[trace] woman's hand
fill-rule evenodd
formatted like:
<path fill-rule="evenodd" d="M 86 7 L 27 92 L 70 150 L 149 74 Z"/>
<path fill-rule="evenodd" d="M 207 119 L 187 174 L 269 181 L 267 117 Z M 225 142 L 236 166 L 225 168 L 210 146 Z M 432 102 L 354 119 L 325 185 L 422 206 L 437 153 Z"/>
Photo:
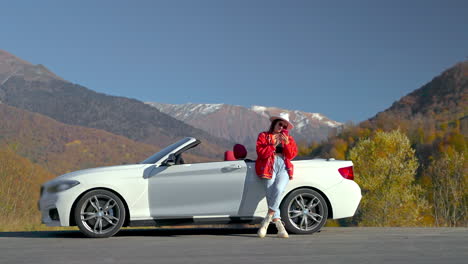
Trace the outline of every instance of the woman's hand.
<path fill-rule="evenodd" d="M 273 143 L 275 147 L 278 146 L 281 141 L 280 137 L 279 139 L 279 134 L 274 134 L 272 138 Z"/>
<path fill-rule="evenodd" d="M 286 144 L 286 145 L 289 144 L 289 137 L 282 133 L 278 134 L 280 135 L 280 140 Z"/>

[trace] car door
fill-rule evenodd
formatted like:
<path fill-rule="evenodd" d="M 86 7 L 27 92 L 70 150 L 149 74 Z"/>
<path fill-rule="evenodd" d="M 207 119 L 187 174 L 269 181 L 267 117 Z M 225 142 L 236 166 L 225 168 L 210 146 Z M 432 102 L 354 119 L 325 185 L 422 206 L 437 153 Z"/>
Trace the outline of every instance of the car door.
<path fill-rule="evenodd" d="M 155 218 L 175 218 L 187 216 L 204 216 L 227 215 L 232 216 L 237 214 L 239 209 L 247 171 L 246 162 L 239 160 L 237 161 L 231 161 L 191 164 L 186 164 L 157 167 L 151 174 L 149 181 L 149 191 L 148 191 L 151 216 Z"/>

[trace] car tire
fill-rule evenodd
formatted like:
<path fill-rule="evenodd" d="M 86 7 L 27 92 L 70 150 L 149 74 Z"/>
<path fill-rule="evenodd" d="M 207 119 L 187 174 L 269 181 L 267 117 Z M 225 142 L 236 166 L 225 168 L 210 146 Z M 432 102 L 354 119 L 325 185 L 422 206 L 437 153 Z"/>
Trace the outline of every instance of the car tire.
<path fill-rule="evenodd" d="M 110 191 L 104 190 L 94 190 L 87 193 L 79 199 L 74 211 L 74 215 L 75 221 L 81 232 L 86 236 L 92 238 L 106 238 L 115 235 L 120 229 L 125 221 L 126 213 L 125 206 L 119 197 Z"/>
<path fill-rule="evenodd" d="M 282 202 L 280 206 L 281 216 L 282 219 L 288 232 L 296 234 L 311 234 L 320 230 L 326 223 L 328 215 L 328 207 L 326 202 L 322 195 L 315 190 L 302 188 L 304 189 L 298 189 L 290 193 Z"/>

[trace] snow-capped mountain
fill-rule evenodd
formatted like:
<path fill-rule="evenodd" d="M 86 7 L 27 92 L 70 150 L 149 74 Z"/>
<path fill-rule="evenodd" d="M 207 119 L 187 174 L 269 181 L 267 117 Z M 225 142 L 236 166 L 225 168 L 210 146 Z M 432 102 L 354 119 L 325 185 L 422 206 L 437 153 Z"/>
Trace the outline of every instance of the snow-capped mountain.
<path fill-rule="evenodd" d="M 313 141 L 319 141 L 326 138 L 330 130 L 341 126 L 342 124 L 332 120 L 319 113 L 310 113 L 294 110 L 281 109 L 276 107 L 254 106 L 248 108 L 241 106 L 222 104 L 195 104 L 191 103 L 178 105 L 172 104 L 154 103 L 148 102 L 147 104 L 157 108 L 161 111 L 189 124 L 195 127 L 203 130 L 215 136 L 228 139 L 245 145 L 250 149 L 254 149 L 255 143 L 259 132 L 268 130 L 270 122 L 268 117 L 284 112 L 289 113 L 291 122 L 296 126 L 291 132 L 297 142 L 304 143 L 309 143 Z"/>
<path fill-rule="evenodd" d="M 288 110 L 274 107 L 256 106 L 252 106 L 251 110 L 268 118 L 273 115 L 280 114 L 278 113 L 285 112 L 289 113 L 291 121 L 294 125 L 296 130 L 300 132 L 307 129 L 309 127 L 317 127 L 317 125 L 325 125 L 331 128 L 336 128 L 342 125 L 340 122 L 334 121 L 319 113 L 312 113 L 304 112 L 296 110 Z"/>

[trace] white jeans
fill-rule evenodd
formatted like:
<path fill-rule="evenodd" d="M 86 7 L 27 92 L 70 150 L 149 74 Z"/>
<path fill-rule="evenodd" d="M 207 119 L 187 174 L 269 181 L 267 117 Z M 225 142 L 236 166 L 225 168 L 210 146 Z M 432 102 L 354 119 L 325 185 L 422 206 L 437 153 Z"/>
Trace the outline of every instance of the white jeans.
<path fill-rule="evenodd" d="M 279 208 L 281 200 L 280 200 L 283 193 L 289 181 L 289 176 L 286 170 L 285 162 L 282 157 L 275 156 L 274 163 L 272 179 L 262 179 L 265 181 L 266 195 L 267 203 L 269 208 L 275 212 L 273 219 L 277 218 L 281 218 L 280 215 L 280 210 Z"/>

